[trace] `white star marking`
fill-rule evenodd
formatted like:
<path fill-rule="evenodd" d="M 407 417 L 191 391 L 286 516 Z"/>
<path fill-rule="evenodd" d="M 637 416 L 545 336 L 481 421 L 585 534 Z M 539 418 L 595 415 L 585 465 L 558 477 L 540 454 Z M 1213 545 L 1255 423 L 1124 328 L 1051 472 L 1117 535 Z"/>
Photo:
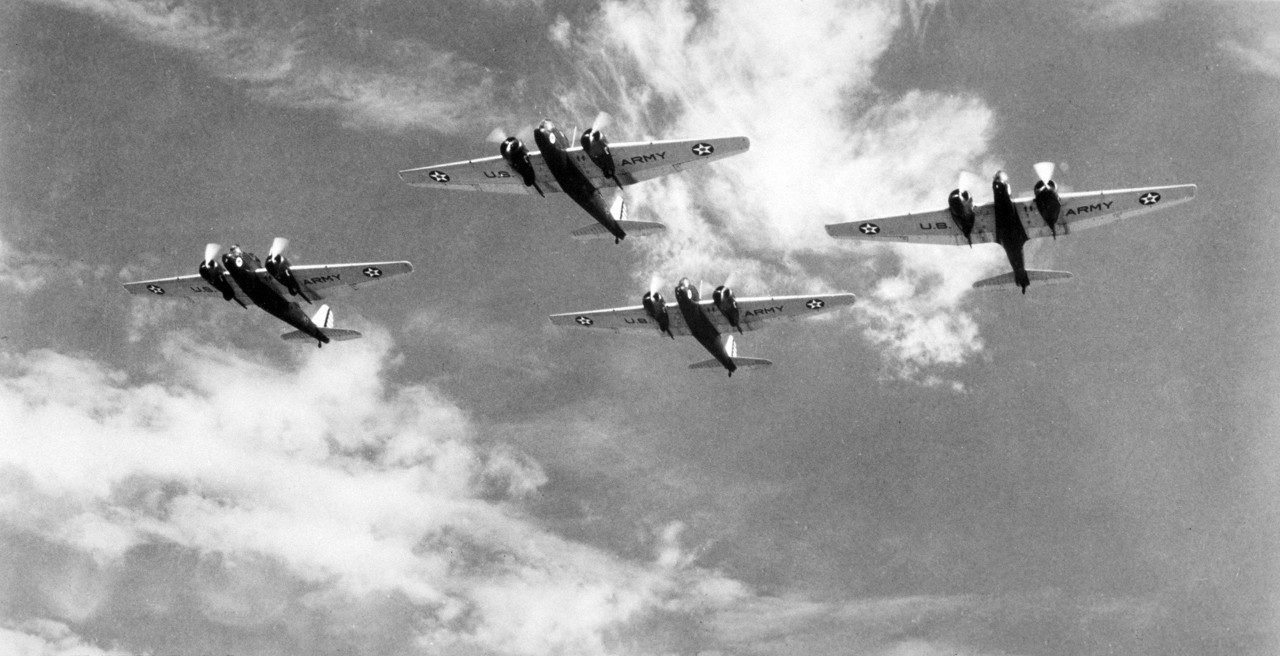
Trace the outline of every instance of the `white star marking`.
<path fill-rule="evenodd" d="M 382 276 L 383 272 L 379 268 L 375 267 L 367 267 L 361 271 L 366 276 L 372 278 L 377 278 Z"/>
<path fill-rule="evenodd" d="M 441 171 L 432 171 L 427 175 L 432 179 L 438 182 L 447 182 L 451 179 L 449 175 Z"/>
<path fill-rule="evenodd" d="M 148 291 L 154 294 L 161 295 L 165 294 L 165 290 L 159 286 L 152 284 L 145 286 Z"/>
<path fill-rule="evenodd" d="M 1161 198 L 1160 194 L 1155 192 L 1147 192 L 1139 197 L 1139 202 L 1143 205 L 1152 205 L 1158 203 Z"/>
<path fill-rule="evenodd" d="M 699 157 L 708 156 L 714 152 L 714 146 L 705 142 L 701 142 L 692 146 L 692 152 Z"/>
<path fill-rule="evenodd" d="M 812 310 L 817 310 L 822 308 L 825 306 L 825 302 L 820 299 L 812 299 L 806 303 L 806 307 Z"/>
<path fill-rule="evenodd" d="M 863 234 L 872 235 L 878 234 L 881 230 L 879 226 L 873 223 L 865 223 L 861 225 L 860 224 L 859 229 Z"/>
<path fill-rule="evenodd" d="M 583 326 L 589 326 L 593 325 L 594 321 L 590 318 L 585 316 L 580 316 L 575 318 L 575 322 Z"/>

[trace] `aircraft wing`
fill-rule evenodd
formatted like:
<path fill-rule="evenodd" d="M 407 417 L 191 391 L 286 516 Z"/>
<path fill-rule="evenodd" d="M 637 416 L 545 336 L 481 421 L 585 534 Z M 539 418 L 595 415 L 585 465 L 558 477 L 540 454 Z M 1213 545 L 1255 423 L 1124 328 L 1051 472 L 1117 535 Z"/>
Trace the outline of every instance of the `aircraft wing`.
<path fill-rule="evenodd" d="M 744 152 L 749 149 L 750 141 L 746 136 L 706 139 L 693 139 L 610 144 L 617 178 L 624 186 L 679 171 Z M 611 183 L 580 149 L 571 150 L 582 171 L 600 187 Z"/>
<path fill-rule="evenodd" d="M 854 304 L 856 297 L 850 293 L 832 293 L 826 294 L 743 298 L 737 299 L 740 315 L 740 327 L 745 331 L 755 330 L 765 322 L 781 318 L 794 319 L 815 316 L 829 313 L 833 310 Z M 731 330 L 728 321 L 710 300 L 704 300 L 699 303 L 707 307 L 707 314 L 716 326 L 723 331 Z"/>
<path fill-rule="evenodd" d="M 1058 228 L 1059 235 L 1110 223 L 1117 220 L 1166 208 L 1192 200 L 1196 191 L 1196 185 L 1175 185 L 1167 186 L 1084 192 L 1060 193 L 1061 210 Z M 1035 210 L 1033 200 L 1018 201 L 1019 207 L 1030 206 L 1030 213 L 1022 211 L 1024 217 L 1030 216 L 1034 221 L 1025 220 L 1029 237 L 1048 237 L 1052 234 Z"/>
<path fill-rule="evenodd" d="M 969 244 L 959 226 L 955 224 L 948 208 L 940 210 L 877 218 L 868 220 L 829 224 L 825 226 L 827 233 L 835 238 L 871 241 L 965 245 Z M 975 225 L 971 234 L 973 243 L 995 242 L 993 215 L 991 205 L 974 206 Z"/>
<path fill-rule="evenodd" d="M 401 180 L 412 186 L 443 189 L 476 191 L 515 194 L 538 194 L 532 186 L 525 186 L 521 177 L 500 155 L 483 158 L 415 168 L 399 171 Z M 529 151 L 529 157 L 538 185 L 545 193 L 562 192 L 538 151 Z"/>
<path fill-rule="evenodd" d="M 658 333 L 658 323 L 650 318 L 641 305 L 627 307 L 558 314 L 551 315 L 550 319 L 553 325 L 588 329 L 633 332 Z M 687 335 L 691 334 L 676 303 L 667 303 L 667 312 L 670 319 L 670 329 L 673 335 Z"/>
<path fill-rule="evenodd" d="M 349 290 L 356 289 L 408 274 L 413 270 L 411 263 L 404 261 L 340 264 L 299 265 L 290 267 L 301 288 L 314 300 L 327 298 Z M 265 269 L 258 269 L 258 275 L 265 275 Z"/>
<path fill-rule="evenodd" d="M 743 152 L 749 148 L 749 139 L 745 137 L 676 140 L 611 144 L 610 148 L 615 164 L 615 172 L 622 185 L 633 184 Z M 533 187 L 524 185 L 522 177 L 500 156 L 483 158 L 415 168 L 399 171 L 400 178 L 407 184 L 420 187 L 518 194 L 537 194 Z M 582 172 L 598 187 L 611 186 L 613 182 L 609 181 L 579 146 L 565 150 Z M 528 154 L 538 185 L 545 193 L 562 192 L 538 150 Z"/>
<path fill-rule="evenodd" d="M 1193 199 L 1196 185 L 1175 185 L 1115 190 L 1060 193 L 1061 208 L 1057 231 L 1061 235 L 1175 205 Z M 832 237 L 857 240 L 968 245 L 966 240 L 947 209 L 826 225 L 826 230 Z M 1012 200 L 1029 238 L 1052 237 L 1053 233 L 1038 212 L 1032 197 Z M 971 236 L 974 244 L 995 241 L 994 217 L 991 203 L 974 207 L 975 223 Z"/>
<path fill-rule="evenodd" d="M 784 318 L 792 319 L 822 314 L 855 303 L 855 295 L 847 293 L 744 298 L 737 300 L 740 314 L 740 326 L 744 331 L 755 330 L 768 320 Z M 649 317 L 641 305 L 627 307 L 550 315 L 553 325 L 570 327 L 632 332 L 658 333 L 657 323 Z M 672 335 L 690 335 L 689 331 L 677 302 L 668 302 L 667 307 Z M 727 320 L 710 299 L 703 299 L 699 303 L 712 323 L 724 333 L 732 330 Z"/>
<path fill-rule="evenodd" d="M 141 295 L 158 296 L 168 298 L 205 298 L 223 301 L 222 293 L 210 285 L 199 274 L 124 283 L 125 288 L 130 294 Z M 253 301 L 240 291 L 238 287 L 231 281 L 236 293 L 236 297 L 246 305 L 254 305 Z"/>

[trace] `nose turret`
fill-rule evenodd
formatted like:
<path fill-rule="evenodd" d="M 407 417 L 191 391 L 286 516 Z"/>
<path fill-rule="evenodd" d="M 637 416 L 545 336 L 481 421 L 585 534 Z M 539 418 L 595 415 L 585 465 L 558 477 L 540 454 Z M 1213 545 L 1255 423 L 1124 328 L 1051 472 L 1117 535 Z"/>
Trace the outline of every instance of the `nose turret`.
<path fill-rule="evenodd" d="M 993 180 L 993 191 L 996 195 L 1006 197 L 1010 195 L 1009 178 L 1007 174 L 1002 170 L 996 173 Z"/>
<path fill-rule="evenodd" d="M 678 297 L 682 296 L 693 301 L 698 301 L 700 297 L 699 291 L 697 287 L 691 284 L 688 278 L 682 278 L 678 284 L 675 290 Z"/>

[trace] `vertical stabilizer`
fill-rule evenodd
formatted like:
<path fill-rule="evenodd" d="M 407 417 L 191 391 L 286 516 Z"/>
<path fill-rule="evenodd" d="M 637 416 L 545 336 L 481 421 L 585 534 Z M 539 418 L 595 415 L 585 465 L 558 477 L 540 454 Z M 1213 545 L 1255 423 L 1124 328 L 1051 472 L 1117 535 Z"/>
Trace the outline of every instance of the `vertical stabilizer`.
<path fill-rule="evenodd" d="M 333 313 L 327 304 L 323 304 L 312 317 L 312 321 L 317 327 L 324 328 L 332 328 L 334 325 L 334 318 Z"/>
<path fill-rule="evenodd" d="M 614 195 L 614 199 L 610 207 L 610 214 L 615 221 L 622 222 L 627 220 L 627 207 L 624 196 L 620 188 Z"/>

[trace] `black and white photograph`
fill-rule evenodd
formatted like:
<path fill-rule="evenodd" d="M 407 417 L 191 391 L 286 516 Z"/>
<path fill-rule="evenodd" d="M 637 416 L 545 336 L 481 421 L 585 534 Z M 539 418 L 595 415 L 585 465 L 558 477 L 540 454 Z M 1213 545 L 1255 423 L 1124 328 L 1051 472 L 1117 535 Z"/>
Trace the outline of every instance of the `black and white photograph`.
<path fill-rule="evenodd" d="M 1259 0 L 5 0 L 0 12 L 0 656 L 1262 656 L 1280 653 L 1280 1 Z"/>

